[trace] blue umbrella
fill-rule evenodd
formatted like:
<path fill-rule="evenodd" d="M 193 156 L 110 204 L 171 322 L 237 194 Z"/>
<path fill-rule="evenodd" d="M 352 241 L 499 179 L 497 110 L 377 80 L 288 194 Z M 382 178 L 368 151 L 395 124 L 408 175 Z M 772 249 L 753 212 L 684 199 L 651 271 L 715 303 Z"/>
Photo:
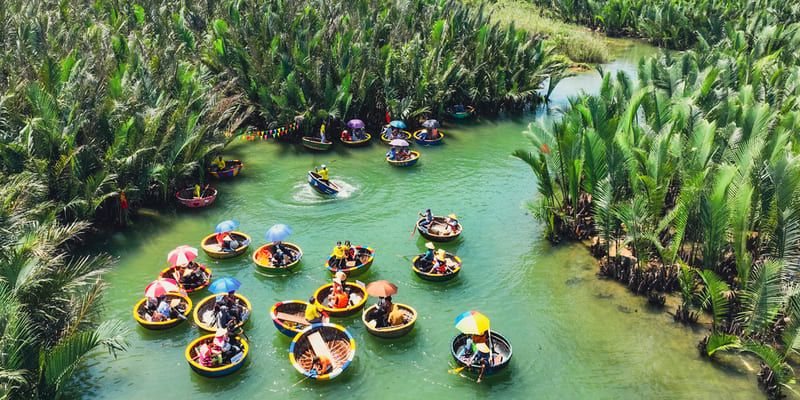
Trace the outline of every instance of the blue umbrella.
<path fill-rule="evenodd" d="M 292 232 L 292 229 L 288 225 L 282 224 L 276 224 L 271 227 L 266 233 L 266 240 L 270 242 L 281 241 L 285 240 Z"/>
<path fill-rule="evenodd" d="M 216 233 L 227 232 L 233 231 L 239 227 L 239 222 L 235 220 L 226 220 L 221 222 L 216 226 L 215 231 Z"/>
<path fill-rule="evenodd" d="M 403 121 L 397 120 L 395 120 L 390 122 L 390 126 L 394 128 L 401 129 L 406 129 L 407 126 L 406 125 Z"/>
<path fill-rule="evenodd" d="M 359 119 L 353 119 L 349 121 L 348 120 L 347 126 L 352 129 L 357 129 L 364 128 L 365 125 L 363 121 Z"/>
<path fill-rule="evenodd" d="M 212 282 L 208 287 L 209 291 L 216 294 L 221 293 L 226 293 L 237 290 L 241 287 L 241 283 L 236 279 L 232 277 L 222 277 Z"/>

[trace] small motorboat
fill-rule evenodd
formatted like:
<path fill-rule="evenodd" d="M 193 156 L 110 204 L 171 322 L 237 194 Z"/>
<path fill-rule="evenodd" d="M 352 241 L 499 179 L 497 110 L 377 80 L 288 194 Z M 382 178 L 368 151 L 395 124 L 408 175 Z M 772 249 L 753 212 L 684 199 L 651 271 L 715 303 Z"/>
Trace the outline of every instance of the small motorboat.
<path fill-rule="evenodd" d="M 213 332 L 220 328 L 225 328 L 222 326 L 217 326 L 216 315 L 214 315 L 214 308 L 218 294 L 213 294 L 201 300 L 198 303 L 194 311 L 193 316 L 196 325 L 201 329 L 206 331 Z M 237 324 L 237 328 L 245 325 L 249 319 L 252 312 L 252 306 L 248 299 L 238 293 L 233 294 L 237 299 L 238 305 L 242 307 L 242 320 Z"/>
<path fill-rule="evenodd" d="M 201 247 L 209 257 L 217 259 L 224 259 L 236 257 L 246 252 L 251 242 L 250 236 L 241 232 L 233 231 L 228 234 L 238 243 L 238 247 L 231 250 L 224 250 L 217 242 L 216 237 L 216 233 L 212 233 L 204 238 L 201 243 Z"/>
<path fill-rule="evenodd" d="M 197 292 L 206 288 L 211 282 L 212 273 L 211 269 L 201 264 L 196 264 L 196 267 L 199 271 L 199 279 L 190 279 L 186 271 L 180 276 L 178 276 L 178 270 L 182 267 L 176 266 L 167 267 L 160 272 L 160 278 L 166 278 L 175 279 L 183 290 L 187 293 Z"/>
<path fill-rule="evenodd" d="M 217 179 L 223 179 L 232 178 L 238 176 L 242 169 L 244 165 L 240 160 L 225 160 L 225 168 L 221 170 L 214 167 L 209 168 L 209 174 L 213 177 Z"/>
<path fill-rule="evenodd" d="M 438 216 L 434 216 L 432 222 L 429 226 L 425 227 L 422 224 L 425 219 L 421 217 L 417 222 L 417 228 L 422 236 L 429 240 L 439 242 L 446 242 L 454 240 L 461 234 L 463 229 L 459 222 L 454 230 L 446 221 L 447 221 L 446 217 Z"/>
<path fill-rule="evenodd" d="M 347 261 L 343 268 L 334 267 L 334 257 L 329 257 L 325 264 L 325 268 L 332 274 L 339 272 L 343 272 L 349 277 L 360 275 L 368 271 L 372 264 L 373 264 L 375 251 L 371 247 L 355 246 L 353 248 L 355 252 L 353 261 Z"/>
<path fill-rule="evenodd" d="M 401 325 L 388 327 L 376 328 L 374 320 L 368 322 L 367 318 L 371 311 L 377 307 L 377 305 L 373 305 L 362 312 L 362 322 L 369 333 L 375 336 L 385 338 L 397 338 L 408 334 L 413 328 L 417 319 L 417 311 L 413 308 L 407 305 L 398 303 L 393 303 L 405 313 L 405 323 Z"/>
<path fill-rule="evenodd" d="M 411 156 L 409 158 L 402 160 L 391 160 L 387 155 L 386 160 L 390 165 L 397 167 L 407 167 L 412 166 L 416 164 L 420 157 L 420 153 L 416 151 L 410 151 Z"/>
<path fill-rule="evenodd" d="M 467 106 L 462 109 L 458 109 L 455 107 L 451 107 L 447 108 L 447 112 L 452 118 L 457 119 L 466 119 L 471 117 L 475 112 L 475 108 L 472 106 Z"/>
<path fill-rule="evenodd" d="M 305 318 L 305 312 L 308 302 L 297 300 L 284 301 L 279 302 L 272 306 L 270 313 L 272 319 L 275 326 L 278 331 L 291 338 L 295 337 L 299 332 L 311 325 Z"/>
<path fill-rule="evenodd" d="M 432 281 L 446 281 L 455 278 L 461 270 L 462 262 L 458 256 L 447 252 L 445 256 L 446 260 L 447 269 L 445 273 L 440 273 L 430 270 L 430 266 L 425 264 L 425 261 L 421 260 L 423 255 L 416 256 L 412 261 L 412 269 L 416 275 L 425 280 Z"/>
<path fill-rule="evenodd" d="M 281 244 L 286 250 L 286 255 L 290 258 L 281 264 L 277 263 L 272 256 L 272 248 L 275 243 L 271 242 L 260 247 L 254 252 L 252 257 L 254 262 L 262 271 L 274 273 L 278 273 L 291 272 L 297 269 L 303 254 L 301 249 L 298 245 L 288 242 L 281 242 Z"/>
<path fill-rule="evenodd" d="M 312 171 L 308 171 L 308 182 L 311 187 L 321 194 L 326 195 L 336 195 L 341 190 L 335 183 L 330 180 L 323 180 L 320 175 L 316 172 Z"/>
<path fill-rule="evenodd" d="M 178 317 L 160 321 L 153 321 L 149 314 L 145 310 L 147 299 L 143 298 L 134 305 L 133 310 L 133 315 L 135 320 L 144 328 L 152 330 L 165 330 L 176 326 L 186 320 L 192 309 L 192 302 L 190 298 L 184 295 L 177 293 L 166 293 L 166 301 L 170 303 L 175 303 L 174 308 L 183 309 L 181 314 L 183 318 Z"/>
<path fill-rule="evenodd" d="M 419 144 L 430 146 L 443 144 L 444 135 L 440 130 L 438 139 L 428 139 L 422 137 L 423 130 L 418 130 L 413 133 L 415 141 Z"/>
<path fill-rule="evenodd" d="M 241 349 L 241 350 L 228 359 L 223 359 L 223 364 L 218 366 L 205 366 L 200 363 L 201 348 L 204 346 L 211 346 L 215 337 L 214 333 L 197 338 L 186 347 L 185 354 L 185 358 L 194 372 L 206 377 L 215 378 L 225 376 L 234 373 L 242 367 L 247 359 L 249 352 L 249 346 L 246 340 L 238 336 L 230 340 Z"/>
<path fill-rule="evenodd" d="M 367 301 L 368 295 L 364 287 L 355 283 L 345 282 L 345 291 L 350 295 L 350 302 L 347 308 L 333 308 L 331 303 L 328 298 L 332 291 L 333 287 L 332 283 L 327 284 L 322 286 L 315 291 L 314 297 L 320 310 L 327 312 L 330 317 L 340 318 L 347 317 L 354 315 L 363 308 Z"/>
<path fill-rule="evenodd" d="M 208 185 L 201 193 L 201 197 L 194 197 L 194 187 L 188 187 L 177 192 L 175 196 L 179 203 L 189 208 L 201 208 L 206 207 L 214 203 L 218 194 L 218 190 Z"/>
<path fill-rule="evenodd" d="M 490 339 L 488 344 L 491 350 L 490 361 L 490 365 L 484 369 L 484 375 L 490 375 L 499 371 L 508 366 L 513 354 L 511 345 L 507 339 L 497 332 L 491 331 Z M 470 336 L 463 334 L 459 334 L 451 341 L 451 353 L 457 364 L 472 373 L 479 374 L 481 370 L 482 366 L 474 361 L 470 363 L 473 359 L 467 348 L 467 341 Z"/>
<path fill-rule="evenodd" d="M 359 147 L 368 145 L 371 139 L 371 134 L 369 133 L 364 133 L 364 138 L 359 140 L 348 140 L 340 139 L 344 145 L 348 146 L 349 147 Z"/>
<path fill-rule="evenodd" d="M 351 334 L 343 327 L 335 324 L 323 323 L 318 323 L 310 326 L 296 335 L 293 339 L 289 348 L 289 360 L 296 370 L 308 378 L 319 380 L 329 380 L 335 378 L 348 368 L 355 356 L 356 344 Z M 332 363 L 327 371 L 316 370 L 313 361 L 315 357 L 325 357 Z"/>
<path fill-rule="evenodd" d="M 303 146 L 309 149 L 317 151 L 327 151 L 332 147 L 333 143 L 332 141 L 323 141 L 317 137 L 302 137 L 302 142 Z"/>

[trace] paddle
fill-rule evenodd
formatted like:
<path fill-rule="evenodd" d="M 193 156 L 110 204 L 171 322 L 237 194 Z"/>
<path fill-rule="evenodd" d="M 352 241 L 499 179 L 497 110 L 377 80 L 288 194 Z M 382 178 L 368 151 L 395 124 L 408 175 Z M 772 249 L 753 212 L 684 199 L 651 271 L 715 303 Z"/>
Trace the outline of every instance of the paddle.
<path fill-rule="evenodd" d="M 209 186 L 209 184 L 206 184 L 202 191 L 201 192 L 199 197 L 202 198 L 204 198 L 205 193 Z"/>
<path fill-rule="evenodd" d="M 307 375 L 302 379 L 291 386 L 294 387 L 312 377 L 310 376 L 312 375 Z"/>
<path fill-rule="evenodd" d="M 412 230 L 411 235 L 409 240 L 413 239 L 415 233 L 416 233 L 418 225 L 418 222 L 415 222 L 415 224 Z M 421 216 L 422 214 L 420 213 L 419 215 Z"/>
<path fill-rule="evenodd" d="M 458 374 L 468 366 L 472 365 L 472 363 L 477 355 L 477 351 L 476 353 L 474 353 L 470 359 L 466 364 L 466 365 L 456 368 L 451 369 L 447 372 L 454 374 Z"/>

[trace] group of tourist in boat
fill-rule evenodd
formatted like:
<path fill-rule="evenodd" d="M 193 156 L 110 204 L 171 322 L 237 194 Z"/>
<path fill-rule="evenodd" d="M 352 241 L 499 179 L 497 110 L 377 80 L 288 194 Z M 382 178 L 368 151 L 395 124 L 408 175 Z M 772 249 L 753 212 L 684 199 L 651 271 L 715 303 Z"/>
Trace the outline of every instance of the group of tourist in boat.
<path fill-rule="evenodd" d="M 406 322 L 406 315 L 399 306 L 393 304 L 391 295 L 384 297 L 379 297 L 379 299 L 375 306 L 371 308 L 365 317 L 368 323 L 374 323 L 374 328 L 382 328 L 400 326 L 404 325 Z"/>
<path fill-rule="evenodd" d="M 142 306 L 140 316 L 144 318 L 147 322 L 162 322 L 177 319 L 186 319 L 185 314 L 187 305 L 179 298 L 168 298 L 167 294 L 163 294 L 155 297 L 147 297 L 143 307 Z"/>
<path fill-rule="evenodd" d="M 243 345 L 240 337 L 225 328 L 221 328 L 216 331 L 212 340 L 204 342 L 199 346 L 193 348 L 196 354 L 193 358 L 200 365 L 207 368 L 217 368 L 228 365 L 236 362 L 235 358 L 242 354 Z"/>
<path fill-rule="evenodd" d="M 363 123 L 360 127 L 354 128 L 350 130 L 342 130 L 340 137 L 343 142 L 356 142 L 364 140 L 368 137 L 367 136 Z"/>
<path fill-rule="evenodd" d="M 321 286 L 307 302 L 291 301 L 277 303 L 271 314 L 276 326 L 283 333 L 294 336 L 290 350 L 290 359 L 297 370 L 313 379 L 332 379 L 347 368 L 355 352 L 355 342 L 345 328 L 331 323 L 331 318 L 347 317 L 362 310 L 369 296 L 376 296 L 379 300 L 362 312 L 362 320 L 369 334 L 387 338 L 399 337 L 408 333 L 415 324 L 417 313 L 411 306 L 393 302 L 397 287 L 386 281 L 375 281 L 366 286 L 360 282 L 350 283 L 347 277 L 358 272 L 360 266 L 370 266 L 374 253 L 371 248 L 352 245 L 349 240 L 337 241 L 326 264 L 333 277 L 331 283 Z M 249 348 L 242 327 L 252 311 L 249 302 L 240 298 L 235 289 L 221 291 L 215 287 L 215 295 L 203 300 L 194 312 L 198 327 L 215 333 L 197 339 L 187 346 L 186 356 L 192 369 L 204 376 L 215 377 L 232 373 L 244 363 Z M 436 216 L 428 209 L 419 214 L 416 228 L 426 239 L 425 252 L 413 259 L 412 268 L 421 278 L 433 281 L 452 279 L 461 269 L 461 259 L 436 246 L 433 242 L 455 240 L 463 230 L 456 214 Z M 194 255 L 173 264 L 162 279 L 175 281 L 176 288 L 147 299 L 138 309 L 145 322 L 178 321 L 185 320 L 192 302 L 185 294 L 184 289 L 200 290 L 211 281 L 211 271 L 193 261 L 197 254 L 194 249 Z M 488 318 L 483 326 L 463 326 L 463 315 L 456 318 L 456 327 L 463 332 L 452 341 L 451 352 L 460 368 L 476 373 L 480 382 L 484 375 L 506 366 L 511 356 L 511 347 L 505 339 L 488 329 Z M 276 270 L 298 263 L 302 253 L 298 246 L 283 242 L 291 231 L 286 225 L 277 224 L 267 232 L 267 243 L 254 252 L 253 259 L 259 266 L 268 265 Z M 217 226 L 216 232 L 202 241 L 203 248 L 209 256 L 216 258 L 233 257 L 243 253 L 251 242 L 248 235 L 235 231 L 239 223 L 225 221 Z M 387 155 L 387 159 L 402 160 L 411 156 L 407 146 L 392 145 Z M 415 133 L 415 138 L 425 140 L 441 138 L 438 127 L 431 127 Z M 324 164 L 314 170 L 314 178 L 323 183 L 331 185 L 329 168 Z M 343 133 L 342 140 L 358 140 L 365 131 L 357 128 Z M 405 140 L 401 130 L 395 128 L 389 131 L 391 140 Z M 218 158 L 210 168 L 218 170 L 224 166 Z M 293 307 L 284 312 L 274 309 L 285 304 Z M 470 320 L 482 315 L 471 311 Z M 324 126 L 319 133 L 324 136 Z"/>
<path fill-rule="evenodd" d="M 213 307 L 205 309 L 198 319 L 205 325 L 213 328 L 222 329 L 226 329 L 230 332 L 241 333 L 241 327 L 244 321 L 248 319 L 250 311 L 237 297 L 235 291 L 230 291 L 226 294 L 220 294 L 215 297 Z"/>
<path fill-rule="evenodd" d="M 412 159 L 413 155 L 406 143 L 406 146 L 401 145 L 394 145 L 390 147 L 386 154 L 387 159 L 393 161 L 404 161 Z"/>
<path fill-rule="evenodd" d="M 203 266 L 193 261 L 190 261 L 185 264 L 177 264 L 167 269 L 161 276 L 164 278 L 171 278 L 178 282 L 179 284 L 185 291 L 190 292 L 207 285 L 210 280 L 210 275 L 207 269 Z"/>

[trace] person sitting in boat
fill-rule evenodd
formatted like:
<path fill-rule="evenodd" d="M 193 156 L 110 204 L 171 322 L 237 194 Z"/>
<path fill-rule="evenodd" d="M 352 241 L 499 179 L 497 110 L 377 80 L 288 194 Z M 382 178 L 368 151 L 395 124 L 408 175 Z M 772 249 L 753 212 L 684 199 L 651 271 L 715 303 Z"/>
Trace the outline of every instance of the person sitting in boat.
<path fill-rule="evenodd" d="M 464 105 L 462 104 L 457 104 L 453 106 L 453 111 L 459 113 L 463 112 L 466 110 Z"/>
<path fill-rule="evenodd" d="M 336 245 L 333 250 L 331 256 L 333 258 L 331 266 L 338 269 L 342 268 L 346 261 L 345 254 L 345 249 L 341 242 L 342 241 L 337 241 Z"/>
<path fill-rule="evenodd" d="M 429 134 L 427 129 L 422 129 L 420 132 L 419 137 L 420 139 L 425 140 L 429 140 Z"/>
<path fill-rule="evenodd" d="M 275 241 L 271 247 L 269 253 L 270 257 L 270 261 L 272 265 L 278 267 L 282 267 L 292 262 L 292 255 L 290 251 L 283 245 L 281 241 Z"/>
<path fill-rule="evenodd" d="M 309 303 L 306 307 L 304 317 L 310 324 L 321 323 L 319 322 L 324 322 L 323 319 L 324 315 L 320 311 L 317 304 L 316 298 L 310 297 L 308 303 Z"/>
<path fill-rule="evenodd" d="M 451 233 L 455 233 L 457 230 L 459 225 L 459 221 L 457 220 L 457 216 L 453 213 L 452 213 L 446 217 L 445 220 L 451 232 Z"/>
<path fill-rule="evenodd" d="M 222 251 L 228 252 L 233 251 L 240 246 L 240 243 L 231 236 L 229 232 L 221 232 L 216 235 L 216 240 Z"/>
<path fill-rule="evenodd" d="M 320 141 L 324 143 L 325 142 L 327 142 L 326 137 L 325 131 L 326 127 L 324 123 L 320 126 Z"/>
<path fill-rule="evenodd" d="M 233 318 L 232 314 L 228 306 L 223 303 L 217 303 L 214 307 L 215 313 L 212 322 L 213 322 L 212 326 L 219 328 L 226 327 Z"/>
<path fill-rule="evenodd" d="M 207 275 L 205 271 L 198 266 L 200 265 L 194 262 L 195 261 L 190 261 L 186 266 L 180 268 L 180 274 L 181 278 L 179 281 L 183 285 L 189 287 L 195 287 L 199 286 L 203 284 L 207 278 Z"/>
<path fill-rule="evenodd" d="M 327 356 L 323 355 L 316 356 L 316 354 L 312 360 L 312 364 L 309 373 L 313 376 L 320 375 L 324 375 L 328 373 L 332 370 L 332 365 L 331 361 Z"/>
<path fill-rule="evenodd" d="M 240 344 L 235 340 L 231 338 L 231 334 L 226 328 L 218 329 L 212 342 L 212 346 L 217 348 L 221 351 L 222 359 L 222 363 L 226 364 L 231 362 L 232 358 L 241 351 Z"/>
<path fill-rule="evenodd" d="M 365 132 L 364 128 L 357 128 L 353 130 L 352 135 L 352 140 L 363 140 L 365 137 Z"/>
<path fill-rule="evenodd" d="M 430 209 L 425 209 L 427 210 L 423 213 L 418 214 L 422 217 L 423 217 L 423 221 L 420 224 L 421 227 L 428 229 L 432 223 L 434 219 L 434 218 Z"/>
<path fill-rule="evenodd" d="M 333 279 L 332 287 L 333 293 L 340 292 L 345 292 L 345 287 L 347 275 L 341 271 L 337 271 Z"/>
<path fill-rule="evenodd" d="M 355 250 L 348 239 L 343 244 L 345 256 L 346 261 L 354 261 L 355 254 Z"/>
<path fill-rule="evenodd" d="M 438 274 L 444 274 L 447 272 L 448 268 L 446 256 L 446 251 L 443 249 L 439 249 L 432 265 L 430 272 Z"/>
<path fill-rule="evenodd" d="M 390 160 L 395 161 L 397 158 L 397 148 L 393 146 L 387 151 L 386 156 L 388 160 Z"/>
<path fill-rule="evenodd" d="M 211 167 L 212 171 L 221 171 L 226 169 L 226 163 L 221 155 L 218 155 L 212 162 L 212 163 Z"/>
<path fill-rule="evenodd" d="M 213 354 L 212 349 L 210 345 L 203 343 L 200 347 L 196 349 L 197 355 L 197 359 L 199 364 L 205 367 L 213 367 L 215 359 Z"/>
<path fill-rule="evenodd" d="M 332 303 L 334 308 L 342 309 L 347 308 L 350 304 L 349 298 L 348 294 L 344 291 L 339 291 L 333 294 L 333 299 Z"/>
<path fill-rule="evenodd" d="M 153 321 L 163 321 L 175 318 L 177 318 L 177 311 L 173 305 L 166 300 L 166 296 L 162 294 L 162 296 L 158 298 L 158 305 L 155 311 L 152 316 Z M 179 303 L 181 300 L 175 299 Z"/>
<path fill-rule="evenodd" d="M 392 140 L 393 134 L 393 129 L 390 125 L 386 125 L 383 132 L 386 137 L 390 140 Z"/>
<path fill-rule="evenodd" d="M 426 249 L 425 253 L 421 256 L 417 262 L 416 267 L 423 272 L 429 272 L 433 265 L 435 257 L 435 247 L 433 243 L 427 242 L 425 245 Z"/>
<path fill-rule="evenodd" d="M 411 154 L 409 148 L 407 147 L 401 147 L 397 154 L 397 157 L 399 161 L 403 161 L 407 160 L 411 158 Z"/>
<path fill-rule="evenodd" d="M 349 130 L 343 130 L 341 133 L 341 139 L 342 141 L 346 141 L 348 142 L 353 141 L 353 135 L 352 135 L 347 131 Z"/>
<path fill-rule="evenodd" d="M 196 198 L 201 198 L 201 187 L 199 184 L 195 184 L 193 192 L 193 197 Z"/>
<path fill-rule="evenodd" d="M 314 168 L 316 172 L 320 175 L 320 179 L 325 182 L 329 182 L 329 171 L 326 165 L 322 164 L 319 169 Z"/>
<path fill-rule="evenodd" d="M 404 312 L 399 306 L 395 304 L 392 309 L 388 316 L 388 326 L 400 326 L 406 324 L 406 317 Z"/>
<path fill-rule="evenodd" d="M 430 140 L 436 140 L 440 138 L 440 134 L 439 133 L 438 128 L 432 128 L 429 136 Z"/>

